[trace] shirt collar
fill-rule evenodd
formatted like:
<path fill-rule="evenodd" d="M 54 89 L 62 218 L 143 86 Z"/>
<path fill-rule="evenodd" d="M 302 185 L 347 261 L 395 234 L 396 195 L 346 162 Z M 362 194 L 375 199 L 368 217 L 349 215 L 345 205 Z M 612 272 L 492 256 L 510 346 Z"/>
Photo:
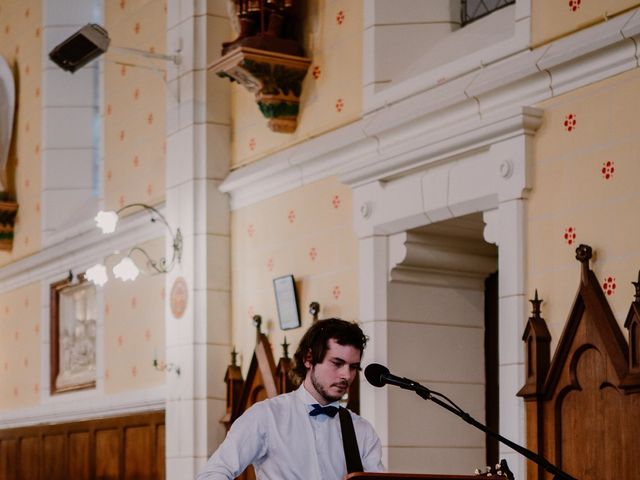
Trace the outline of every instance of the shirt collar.
<path fill-rule="evenodd" d="M 312 405 L 320 403 L 306 390 L 306 389 L 302 383 L 296 392 L 299 399 L 307 406 L 307 410 L 310 411 L 312 410 Z M 339 408 L 340 406 L 339 401 L 334 401 L 326 405 L 334 406 Z"/>

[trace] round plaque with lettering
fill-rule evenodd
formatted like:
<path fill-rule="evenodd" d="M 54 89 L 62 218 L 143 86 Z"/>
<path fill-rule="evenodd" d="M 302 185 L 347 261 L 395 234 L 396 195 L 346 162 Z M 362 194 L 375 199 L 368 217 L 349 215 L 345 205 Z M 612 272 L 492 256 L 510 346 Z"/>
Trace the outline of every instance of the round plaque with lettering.
<path fill-rule="evenodd" d="M 170 302 L 172 314 L 176 318 L 181 318 L 186 310 L 188 302 L 188 293 L 186 280 L 182 277 L 177 277 L 172 287 L 170 295 Z"/>

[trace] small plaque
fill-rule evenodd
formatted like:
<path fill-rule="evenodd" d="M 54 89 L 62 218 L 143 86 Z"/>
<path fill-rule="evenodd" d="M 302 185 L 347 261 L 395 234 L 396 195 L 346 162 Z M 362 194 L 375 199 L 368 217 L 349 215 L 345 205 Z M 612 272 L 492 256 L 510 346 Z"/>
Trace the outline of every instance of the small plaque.
<path fill-rule="evenodd" d="M 289 275 L 276 278 L 273 281 L 279 319 L 280 329 L 285 330 L 301 327 L 301 325 L 294 279 L 293 275 Z"/>
<path fill-rule="evenodd" d="M 186 280 L 181 276 L 176 278 L 171 290 L 170 297 L 170 303 L 173 316 L 177 319 L 181 318 L 184 314 L 188 303 L 188 293 Z"/>

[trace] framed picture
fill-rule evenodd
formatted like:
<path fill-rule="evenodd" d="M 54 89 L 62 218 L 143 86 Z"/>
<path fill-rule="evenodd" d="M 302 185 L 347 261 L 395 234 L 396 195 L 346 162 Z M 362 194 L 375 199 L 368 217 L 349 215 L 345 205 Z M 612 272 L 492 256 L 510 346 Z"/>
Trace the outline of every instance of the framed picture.
<path fill-rule="evenodd" d="M 276 302 L 278 313 L 280 328 L 286 330 L 300 327 L 301 323 L 300 319 L 295 283 L 293 275 L 288 275 L 273 279 Z"/>
<path fill-rule="evenodd" d="M 93 283 L 85 281 L 83 275 L 79 275 L 78 283 L 73 284 L 71 274 L 68 278 L 50 285 L 50 316 L 51 323 L 50 356 L 50 367 L 51 381 L 50 390 L 52 394 L 96 387 L 96 350 L 97 312 L 96 289 Z"/>

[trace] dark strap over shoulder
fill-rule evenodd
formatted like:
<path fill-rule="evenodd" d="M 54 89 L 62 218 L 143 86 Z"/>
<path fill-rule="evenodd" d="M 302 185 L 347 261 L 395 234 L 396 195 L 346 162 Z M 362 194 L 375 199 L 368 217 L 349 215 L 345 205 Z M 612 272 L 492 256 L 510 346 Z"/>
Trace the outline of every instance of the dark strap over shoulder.
<path fill-rule="evenodd" d="M 363 468 L 360 455 L 352 419 L 349 411 L 345 408 L 340 408 L 338 413 L 339 413 L 342 435 L 343 445 L 348 473 L 362 472 Z"/>

